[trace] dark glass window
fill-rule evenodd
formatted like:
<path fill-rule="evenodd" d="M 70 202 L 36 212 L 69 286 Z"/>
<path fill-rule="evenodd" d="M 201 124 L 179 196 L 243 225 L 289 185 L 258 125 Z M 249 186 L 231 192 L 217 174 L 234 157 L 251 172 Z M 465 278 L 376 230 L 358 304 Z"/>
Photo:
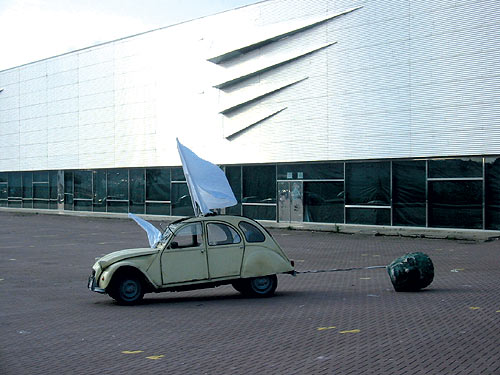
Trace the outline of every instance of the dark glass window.
<path fill-rule="evenodd" d="M 108 203 L 107 210 L 109 212 L 123 213 L 127 213 L 128 211 L 128 201 L 125 202 L 121 201 L 112 201 L 110 200 L 106 203 Z"/>
<path fill-rule="evenodd" d="M 429 205 L 429 226 L 435 227 L 482 229 L 482 181 L 429 181 L 428 193 Z"/>
<path fill-rule="evenodd" d="M 34 199 L 33 202 L 33 208 L 40 209 L 48 209 L 48 200 L 44 200 Z"/>
<path fill-rule="evenodd" d="M 390 225 L 390 209 L 380 208 L 346 208 L 346 222 L 350 224 L 380 225 Z"/>
<path fill-rule="evenodd" d="M 486 219 L 486 229 L 496 230 L 500 230 L 500 158 L 490 158 L 486 160 L 485 169 L 486 176 L 485 177 L 485 183 L 486 205 L 485 209 Z"/>
<path fill-rule="evenodd" d="M 243 166 L 243 189 L 242 196 L 243 194 L 242 203 L 276 203 L 276 169 L 274 165 L 267 166 Z"/>
<path fill-rule="evenodd" d="M 58 179 L 57 178 L 58 172 L 56 171 L 50 171 L 49 174 L 49 198 L 52 200 L 57 200 L 58 189 L 57 186 Z"/>
<path fill-rule="evenodd" d="M 7 183 L 8 181 L 8 173 L 4 172 L 1 172 L 0 175 L 0 183 Z"/>
<path fill-rule="evenodd" d="M 92 199 L 92 171 L 74 171 L 74 199 Z"/>
<path fill-rule="evenodd" d="M 426 161 L 395 161 L 393 164 L 393 185 L 392 189 L 393 205 L 393 225 L 400 226 L 426 226 Z"/>
<path fill-rule="evenodd" d="M 128 169 L 111 169 L 107 171 L 107 200 L 128 200 Z"/>
<path fill-rule="evenodd" d="M 97 170 L 92 172 L 93 174 L 93 211 L 98 212 L 105 212 L 107 204 L 106 203 L 107 192 L 106 188 L 107 184 L 106 182 L 107 174 L 105 170 Z"/>
<path fill-rule="evenodd" d="M 239 204 L 241 201 L 242 184 L 241 177 L 241 167 L 239 166 L 227 166 L 225 169 L 225 173 L 231 188 Z"/>
<path fill-rule="evenodd" d="M 277 168 L 279 180 L 288 179 L 344 179 L 344 163 L 309 163 L 307 164 L 278 164 Z"/>
<path fill-rule="evenodd" d="M 130 169 L 130 212 L 135 213 L 143 214 L 145 211 L 145 169 Z"/>
<path fill-rule="evenodd" d="M 79 200 L 75 199 L 74 202 L 74 210 L 77 211 L 92 211 L 92 201 L 90 200 Z"/>
<path fill-rule="evenodd" d="M 172 183 L 172 215 L 177 216 L 193 216 L 194 214 L 192 203 L 188 188 L 186 183 Z"/>
<path fill-rule="evenodd" d="M 270 206 L 248 205 L 243 205 L 243 216 L 245 216 L 253 219 L 264 220 L 271 220 L 276 221 L 276 206 Z"/>
<path fill-rule="evenodd" d="M 42 199 L 48 199 L 49 197 L 49 188 L 48 183 L 33 183 L 33 198 Z"/>
<path fill-rule="evenodd" d="M 9 172 L 8 175 L 8 196 L 11 197 L 16 197 L 21 198 L 22 196 L 22 176 L 21 172 Z"/>
<path fill-rule="evenodd" d="M 4 182 L 0 183 L 0 199 L 7 199 L 8 197 L 8 187 L 7 183 L 2 183 Z"/>
<path fill-rule="evenodd" d="M 304 200 L 303 204 L 304 210 L 304 222 L 310 222 L 337 223 L 344 223 L 344 182 L 304 182 Z"/>
<path fill-rule="evenodd" d="M 390 205 L 390 162 L 366 162 L 362 163 L 346 163 L 346 204 L 351 205 L 377 205 L 386 206 Z"/>
<path fill-rule="evenodd" d="M 157 169 L 146 169 L 146 200 L 151 201 L 170 201 L 170 168 L 159 168 Z"/>
<path fill-rule="evenodd" d="M 161 215 L 170 215 L 170 204 L 168 203 L 148 202 L 146 202 L 146 214 Z"/>
<path fill-rule="evenodd" d="M 20 200 L 13 200 L 9 199 L 8 202 L 8 207 L 15 208 L 22 208 L 22 201 Z"/>
<path fill-rule="evenodd" d="M 33 172 L 33 182 L 48 182 L 48 172 L 46 171 L 40 171 L 36 172 Z"/>
<path fill-rule="evenodd" d="M 473 177 L 482 177 L 482 158 L 462 158 L 458 159 L 441 159 L 429 160 L 429 178 L 450 178 Z"/>
<path fill-rule="evenodd" d="M 241 170 L 241 166 L 226 166 L 225 170 L 226 176 L 236 198 L 238 203 L 237 205 L 231 207 L 227 207 L 225 213 L 231 215 L 241 215 L 241 196 L 242 191 Z"/>
<path fill-rule="evenodd" d="M 248 242 L 263 242 L 265 241 L 265 237 L 263 233 L 255 226 L 252 224 L 245 222 L 240 222 L 239 225 L 240 229 L 242 230 L 247 241 Z"/>
<path fill-rule="evenodd" d="M 175 168 L 171 168 L 172 177 L 172 181 L 184 181 L 186 180 L 184 175 L 183 168 L 181 167 L 173 167 Z"/>
<path fill-rule="evenodd" d="M 33 181 L 32 178 L 33 177 L 32 172 L 23 172 L 22 174 L 23 186 L 23 190 L 22 197 L 25 198 L 31 198 L 33 197 L 32 186 Z"/>
<path fill-rule="evenodd" d="M 22 172 L 23 188 L 23 198 L 22 207 L 25 208 L 32 208 L 33 206 L 33 200 L 32 202 L 33 194 L 33 176 L 32 172 Z"/>
<path fill-rule="evenodd" d="M 73 210 L 74 191 L 74 187 L 73 172 L 68 171 L 64 171 L 64 209 L 67 210 Z"/>

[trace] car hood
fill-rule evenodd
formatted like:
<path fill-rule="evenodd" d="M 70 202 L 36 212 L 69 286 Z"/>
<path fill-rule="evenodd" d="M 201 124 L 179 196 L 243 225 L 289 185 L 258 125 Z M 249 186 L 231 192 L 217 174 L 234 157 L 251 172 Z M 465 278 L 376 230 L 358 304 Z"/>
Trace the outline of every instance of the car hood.
<path fill-rule="evenodd" d="M 101 269 L 105 269 L 107 267 L 112 264 L 125 259 L 130 258 L 141 256 L 156 254 L 158 251 L 158 249 L 144 248 L 138 248 L 134 249 L 127 249 L 113 252 L 104 256 L 100 258 L 97 262 L 100 265 Z"/>

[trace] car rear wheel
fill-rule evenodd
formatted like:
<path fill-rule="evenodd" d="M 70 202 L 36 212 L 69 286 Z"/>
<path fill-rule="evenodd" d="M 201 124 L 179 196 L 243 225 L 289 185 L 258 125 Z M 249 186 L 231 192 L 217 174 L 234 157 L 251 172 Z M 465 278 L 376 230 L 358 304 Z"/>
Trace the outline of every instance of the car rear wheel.
<path fill-rule="evenodd" d="M 142 282 L 138 276 L 132 275 L 121 275 L 116 281 L 110 292 L 110 296 L 114 299 L 119 303 L 123 305 L 131 305 L 139 303 L 142 299 L 144 295 L 144 290 Z"/>
<path fill-rule="evenodd" d="M 277 275 L 271 275 L 265 276 L 252 278 L 248 279 L 242 279 L 241 290 L 234 288 L 238 290 L 243 294 L 253 297 L 268 297 L 273 295 L 277 287 Z"/>

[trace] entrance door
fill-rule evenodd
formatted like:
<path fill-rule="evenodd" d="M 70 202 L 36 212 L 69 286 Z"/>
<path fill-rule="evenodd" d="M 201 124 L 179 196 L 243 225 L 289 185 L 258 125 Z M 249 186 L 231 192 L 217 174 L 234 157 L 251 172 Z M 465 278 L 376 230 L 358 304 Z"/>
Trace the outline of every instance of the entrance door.
<path fill-rule="evenodd" d="M 279 210 L 279 222 L 303 222 L 303 181 L 279 181 L 278 184 Z"/>

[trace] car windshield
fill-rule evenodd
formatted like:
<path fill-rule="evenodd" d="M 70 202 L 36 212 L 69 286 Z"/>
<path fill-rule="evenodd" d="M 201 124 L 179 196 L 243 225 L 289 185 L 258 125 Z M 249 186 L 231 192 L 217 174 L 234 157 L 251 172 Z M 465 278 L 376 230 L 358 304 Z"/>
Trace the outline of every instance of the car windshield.
<path fill-rule="evenodd" d="M 169 240 L 175 231 L 175 229 L 182 223 L 173 223 L 169 225 L 168 225 L 164 231 L 163 232 L 161 238 L 156 247 L 163 247 Z"/>

